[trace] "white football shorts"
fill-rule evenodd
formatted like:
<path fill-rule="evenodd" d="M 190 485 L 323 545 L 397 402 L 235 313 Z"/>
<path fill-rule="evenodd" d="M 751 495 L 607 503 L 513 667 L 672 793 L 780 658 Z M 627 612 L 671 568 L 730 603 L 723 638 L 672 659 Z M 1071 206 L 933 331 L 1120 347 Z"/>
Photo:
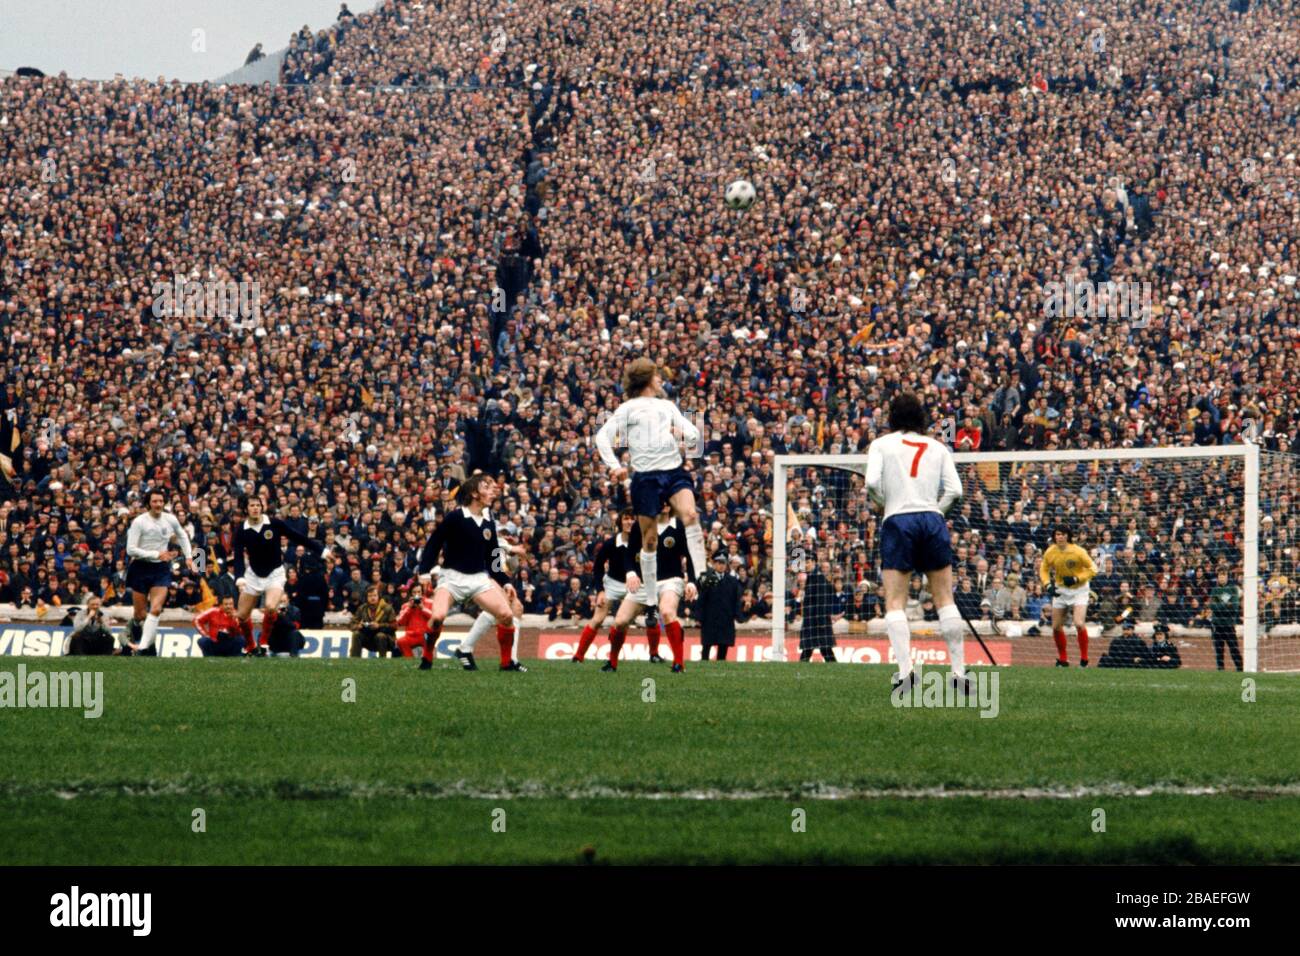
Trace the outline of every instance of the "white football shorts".
<path fill-rule="evenodd" d="M 627 589 L 626 585 L 607 575 L 603 578 L 605 599 L 607 604 L 616 606 L 621 603 L 627 593 Z"/>
<path fill-rule="evenodd" d="M 676 577 L 657 581 L 657 596 L 654 606 L 658 607 L 658 600 L 666 593 L 675 593 L 680 598 L 684 596 L 685 590 L 684 578 Z M 645 596 L 644 584 L 640 590 L 631 595 L 637 602 L 644 606 L 648 606 Z"/>
<path fill-rule="evenodd" d="M 237 588 L 243 593 L 262 595 L 269 589 L 277 589 L 284 591 L 286 587 L 286 574 L 284 566 L 279 566 L 271 574 L 264 577 L 257 574 L 250 567 L 246 567 L 244 573 L 237 581 Z"/>
<path fill-rule="evenodd" d="M 1052 608 L 1057 609 L 1065 609 L 1088 604 L 1090 589 L 1088 583 L 1073 588 L 1063 587 L 1058 585 L 1056 593 L 1052 600 Z"/>
<path fill-rule="evenodd" d="M 476 596 L 497 586 L 487 572 L 481 572 L 474 574 L 467 574 L 444 567 L 437 579 L 436 589 L 451 592 L 453 605 L 472 600 Z"/>

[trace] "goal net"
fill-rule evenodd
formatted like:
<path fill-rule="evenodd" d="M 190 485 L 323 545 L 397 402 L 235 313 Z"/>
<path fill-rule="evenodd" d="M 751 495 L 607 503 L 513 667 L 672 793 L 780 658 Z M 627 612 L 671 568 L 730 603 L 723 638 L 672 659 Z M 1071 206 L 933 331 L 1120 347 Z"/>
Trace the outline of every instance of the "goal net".
<path fill-rule="evenodd" d="M 967 631 L 966 662 L 1050 666 L 1059 659 L 1051 599 L 1040 579 L 1041 559 L 1056 527 L 1066 525 L 1099 569 L 1088 590 L 1085 628 L 1090 666 L 1166 668 L 1186 667 L 1255 670 L 1300 670 L 1300 616 L 1297 612 L 1297 510 L 1300 470 L 1294 457 L 1246 444 L 1236 446 L 955 454 L 965 495 L 948 516 L 955 556 L 954 583 L 958 608 L 987 644 L 987 653 Z M 865 491 L 866 454 L 852 455 L 777 456 L 774 469 L 772 659 L 820 659 L 824 647 L 839 661 L 894 663 L 884 627 L 879 544 L 880 517 L 870 509 Z M 931 598 L 920 575 L 913 578 L 907 605 L 914 663 L 947 664 L 948 658 Z M 1082 655 L 1072 609 L 1062 610 L 1068 662 L 1077 668 Z"/>

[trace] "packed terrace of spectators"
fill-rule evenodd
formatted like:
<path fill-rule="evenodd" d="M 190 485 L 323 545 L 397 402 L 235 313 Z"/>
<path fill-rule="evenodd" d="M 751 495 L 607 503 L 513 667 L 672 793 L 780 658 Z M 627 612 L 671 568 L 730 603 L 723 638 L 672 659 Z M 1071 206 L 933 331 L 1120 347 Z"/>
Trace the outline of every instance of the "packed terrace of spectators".
<path fill-rule="evenodd" d="M 480 467 L 506 480 L 500 524 L 529 546 L 518 576 L 528 612 L 580 617 L 595 547 L 624 501 L 588 442 L 600 414 L 617 406 L 623 363 L 645 353 L 666 366 L 673 398 L 705 424 L 705 457 L 694 461 L 709 548 L 731 550 L 753 615 L 769 613 L 772 455 L 859 452 L 881 431 L 887 398 L 902 386 L 919 390 L 959 451 L 1259 443 L 1271 453 L 1260 585 L 1268 621 L 1295 620 L 1300 367 L 1300 175 L 1298 3 L 1109 2 L 1086 6 L 1021 2 L 583 3 L 384 2 L 376 10 L 293 36 L 278 88 L 11 77 L 0 82 L 0 366 L 23 445 L 0 507 L 0 602 L 75 604 L 90 590 L 121 600 L 126 528 L 146 488 L 161 485 L 220 575 L 239 494 L 258 493 L 323 541 L 334 610 L 350 607 L 356 577 L 402 588 L 448 487 Z M 1194 473 L 1148 475 L 1145 489 L 1186 494 L 1178 508 L 1151 508 L 1141 494 L 1109 495 L 1110 514 L 1085 514 L 1075 496 L 1009 480 L 976 489 L 963 507 L 959 577 L 987 564 L 1031 590 L 1035 534 L 1000 533 L 1012 513 L 1039 530 L 1069 512 L 1098 550 L 1110 527 L 1113 562 L 1139 565 L 1134 587 L 1196 599 L 1219 564 L 1240 571 L 1236 486 Z M 807 476 L 791 489 L 795 522 L 834 565 L 846 612 L 874 596 L 873 522 L 844 481 Z M 220 316 L 156 315 L 155 284 L 176 278 L 258 283 L 258 323 L 237 328 Z M 1146 283 L 1152 307 L 1140 317 L 1046 315 L 1045 283 Z M 759 201 L 743 215 L 722 205 L 724 184 L 742 175 L 756 183 Z M 190 582 L 176 601 L 202 603 L 206 590 Z"/>

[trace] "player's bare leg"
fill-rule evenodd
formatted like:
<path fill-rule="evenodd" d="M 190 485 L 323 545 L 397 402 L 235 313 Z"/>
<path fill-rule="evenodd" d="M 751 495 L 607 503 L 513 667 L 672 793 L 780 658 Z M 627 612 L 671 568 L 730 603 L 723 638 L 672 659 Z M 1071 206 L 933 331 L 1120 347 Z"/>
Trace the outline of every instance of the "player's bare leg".
<path fill-rule="evenodd" d="M 885 568 L 882 572 L 886 606 L 885 621 L 887 634 L 899 669 L 896 678 L 896 686 L 906 683 L 910 686 L 913 668 L 910 652 L 910 629 L 905 612 L 911 576 L 910 572 Z"/>
<path fill-rule="evenodd" d="M 576 663 L 580 663 L 585 660 L 585 656 L 599 629 L 609 614 L 611 602 L 605 599 L 602 591 L 601 599 L 596 603 L 592 616 L 585 625 L 580 637 L 578 646 L 575 655 L 570 659 Z"/>
<path fill-rule="evenodd" d="M 974 689 L 966 679 L 964 652 L 965 629 L 963 619 L 956 605 L 953 591 L 952 570 L 949 566 L 926 574 L 929 591 L 936 608 L 942 635 L 948 648 L 952 679 L 958 682 L 958 686 L 969 694 Z"/>
<path fill-rule="evenodd" d="M 145 594 L 133 591 L 133 607 L 137 620 L 143 619 L 139 644 L 135 649 L 137 653 L 150 651 L 154 644 L 161 614 L 164 608 L 168 591 L 168 587 L 153 587 Z M 141 615 L 142 608 L 145 613 Z"/>
<path fill-rule="evenodd" d="M 695 576 L 705 587 L 711 586 L 717 576 L 706 560 L 704 535 L 700 523 L 693 490 L 685 487 L 670 496 L 669 502 L 674 514 L 683 524 L 687 547 Z"/>
<path fill-rule="evenodd" d="M 513 656 L 515 638 L 512 613 L 511 600 L 505 591 L 498 584 L 475 596 L 474 600 L 482 610 L 491 614 L 495 617 L 497 625 L 497 636 L 500 647 L 500 670 L 505 671 L 527 671 Z"/>
<path fill-rule="evenodd" d="M 1068 649 L 1065 629 L 1066 609 L 1053 607 L 1052 612 L 1052 633 L 1057 652 L 1056 667 L 1068 667 Z"/>
<path fill-rule="evenodd" d="M 644 583 L 648 594 L 657 594 L 657 557 L 658 531 L 657 516 L 637 515 L 637 521 L 640 529 L 642 545 L 638 556 L 640 573 L 639 580 Z"/>
<path fill-rule="evenodd" d="M 236 582 L 239 592 L 236 615 L 239 620 L 241 633 L 245 642 L 245 651 L 250 654 L 254 653 L 257 646 L 254 636 L 252 621 L 252 613 L 259 601 L 260 595 L 255 592 L 245 590 L 242 579 Z"/>
<path fill-rule="evenodd" d="M 419 669 L 424 670 L 431 669 L 437 640 L 440 636 L 443 623 L 451 608 L 453 601 L 453 594 L 447 589 L 441 587 L 436 589 L 431 601 L 431 615 L 425 635 L 423 650 Z"/>
<path fill-rule="evenodd" d="M 675 673 L 683 673 L 685 652 L 682 626 L 677 614 L 678 608 L 681 600 L 675 591 L 667 590 L 660 598 L 659 612 L 664 624 L 665 631 L 674 656 L 674 662 L 670 670 Z M 688 582 L 685 589 L 687 601 L 694 600 L 696 590 L 694 584 Z"/>
<path fill-rule="evenodd" d="M 283 589 L 276 587 L 269 587 L 264 593 L 262 624 L 258 640 L 259 646 L 266 647 L 285 597 Z"/>
<path fill-rule="evenodd" d="M 626 636 L 627 629 L 638 614 L 642 612 L 644 606 L 634 596 L 640 589 L 629 587 L 628 593 L 623 599 L 615 615 L 614 623 L 610 629 L 610 652 L 608 660 L 602 667 L 602 671 L 612 672 L 617 670 L 618 656 L 623 646 Z"/>
<path fill-rule="evenodd" d="M 649 646 L 650 654 L 649 659 L 651 663 L 662 663 L 663 659 L 658 652 L 660 648 L 660 639 L 662 631 L 656 609 L 647 608 L 645 612 L 645 619 L 646 635 Z"/>
<path fill-rule="evenodd" d="M 1075 604 L 1072 610 L 1074 623 L 1080 654 L 1080 667 L 1087 667 L 1089 663 L 1089 639 L 1086 622 L 1087 610 L 1087 603 L 1085 601 Z"/>
<path fill-rule="evenodd" d="M 479 640 L 499 625 L 496 616 L 488 611 L 482 609 L 475 619 L 468 636 L 462 641 L 455 654 L 465 670 L 478 670 L 472 654 Z M 513 616 L 512 625 L 517 636 L 521 626 L 519 619 L 523 617 L 523 607 L 512 585 L 507 584 L 505 588 L 510 603 Z"/>
<path fill-rule="evenodd" d="M 147 593 L 132 590 L 133 614 L 132 625 L 130 632 L 137 634 L 141 633 L 146 616 L 148 612 L 149 598 Z M 134 649 L 138 648 L 139 637 L 133 642 L 128 640 L 128 646 Z"/>

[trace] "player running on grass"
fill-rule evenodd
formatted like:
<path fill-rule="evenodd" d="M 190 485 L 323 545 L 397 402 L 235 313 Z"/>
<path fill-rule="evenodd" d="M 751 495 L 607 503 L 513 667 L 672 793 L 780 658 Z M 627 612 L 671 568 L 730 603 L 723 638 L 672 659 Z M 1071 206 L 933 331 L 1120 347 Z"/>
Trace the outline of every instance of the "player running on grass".
<path fill-rule="evenodd" d="M 918 681 L 910 656 L 910 629 L 904 612 L 912 573 L 925 573 L 951 661 L 951 679 L 968 695 L 974 690 L 965 672 L 963 622 L 953 597 L 952 568 L 953 556 L 949 529 L 944 517 L 963 495 L 962 485 L 949 447 L 924 434 L 928 418 L 918 397 L 907 391 L 896 396 L 890 404 L 888 421 L 890 433 L 873 441 L 869 447 L 866 482 L 869 499 L 883 514 L 880 537 L 886 609 L 885 620 L 889 640 L 900 669 L 892 681 L 894 693 L 907 694 Z"/>
<path fill-rule="evenodd" d="M 1090 592 L 1089 582 L 1098 570 L 1087 551 L 1072 541 L 1072 532 L 1066 525 L 1059 525 L 1054 530 L 1054 542 L 1044 553 L 1039 569 L 1040 579 L 1051 598 L 1053 636 L 1058 653 L 1056 667 L 1068 667 L 1068 647 L 1065 623 L 1067 611 L 1071 611 L 1078 641 L 1081 668 L 1089 665 L 1089 641 L 1086 623 L 1086 615 Z"/>
<path fill-rule="evenodd" d="M 681 523 L 666 504 L 655 521 L 655 531 L 657 571 L 655 597 L 650 597 L 651 592 L 634 571 L 629 571 L 626 584 L 627 591 L 610 630 L 610 656 L 602 671 L 615 671 L 628 626 L 643 607 L 648 608 L 657 605 L 674 658 L 671 671 L 678 674 L 684 671 L 684 636 L 677 610 L 683 595 L 687 601 L 694 601 L 698 594 Z M 632 530 L 631 547 L 640 548 L 640 527 Z M 687 579 L 683 583 L 683 570 Z"/>
<path fill-rule="evenodd" d="M 132 592 L 134 616 L 132 626 L 139 626 L 141 635 L 138 643 L 128 643 L 129 650 L 143 656 L 156 656 L 155 639 L 171 582 L 171 562 L 178 552 L 170 547 L 173 540 L 178 542 L 188 570 L 194 571 L 193 555 L 190 540 L 174 514 L 164 511 L 165 496 L 162 490 L 154 489 L 146 495 L 147 509 L 133 520 L 128 529 L 126 553 L 130 560 L 127 575 L 127 586 Z"/>
<path fill-rule="evenodd" d="M 501 554 L 494 521 L 487 510 L 497 495 L 497 483 L 488 475 L 474 474 L 461 484 L 458 497 L 462 506 L 446 514 L 431 535 L 421 553 L 419 575 L 426 580 L 442 555 L 442 569 L 432 598 L 420 669 L 431 669 L 435 646 L 447 614 L 454 605 L 470 600 L 495 617 L 500 648 L 500 670 L 505 671 L 527 671 L 513 658 L 514 636 L 511 601 L 507 590 L 509 579 L 502 569 L 494 566 L 494 555 Z"/>
<path fill-rule="evenodd" d="M 662 379 L 653 360 L 639 357 L 624 372 L 624 402 L 596 433 L 595 442 L 599 453 L 615 481 L 623 481 L 627 474 L 614 451 L 614 440 L 625 435 L 631 462 L 631 499 L 644 545 L 638 556 L 640 578 L 653 596 L 657 580 L 655 547 L 657 517 L 666 502 L 679 522 L 693 571 L 707 588 L 717 577 L 707 563 L 704 538 L 699 522 L 691 476 L 684 468 L 680 445 L 684 442 L 689 452 L 700 448 L 701 437 L 697 428 L 687 420 L 673 403 L 663 397 Z"/>
<path fill-rule="evenodd" d="M 570 660 L 575 663 L 582 663 L 591 644 L 607 616 L 616 613 L 627 593 L 626 578 L 635 570 L 638 551 L 632 544 L 632 532 L 637 520 L 631 509 L 626 509 L 619 514 L 619 532 L 602 543 L 595 555 L 593 577 L 603 580 L 603 599 L 597 599 L 592 617 L 584 626 L 575 655 Z M 655 607 L 646 608 L 646 625 L 651 663 L 662 663 L 663 658 L 658 655 L 660 634 Z"/>

